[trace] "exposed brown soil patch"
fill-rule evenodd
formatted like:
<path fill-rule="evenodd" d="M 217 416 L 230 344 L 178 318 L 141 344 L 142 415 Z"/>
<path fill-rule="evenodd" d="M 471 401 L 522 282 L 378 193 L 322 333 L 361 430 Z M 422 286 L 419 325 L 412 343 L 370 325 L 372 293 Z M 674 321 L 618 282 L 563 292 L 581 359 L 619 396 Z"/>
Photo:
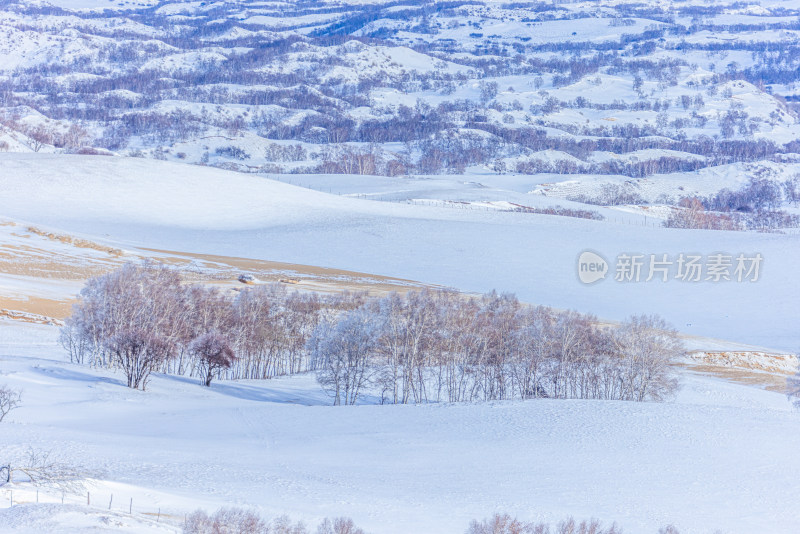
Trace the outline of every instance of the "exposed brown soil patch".
<path fill-rule="evenodd" d="M 36 297 L 20 298 L 16 298 L 4 296 L 0 296 L 0 316 L 27 322 L 52 322 L 52 319 L 58 320 L 62 320 L 71 314 L 71 307 L 75 300 L 62 300 L 48 299 Z M 42 320 L 33 320 L 31 316 L 35 316 Z"/>
<path fill-rule="evenodd" d="M 239 274 L 246 273 L 255 276 L 260 282 L 276 282 L 293 285 L 299 289 L 320 291 L 363 290 L 373 294 L 387 293 L 392 291 L 405 292 L 422 287 L 433 287 L 422 283 L 410 280 L 339 269 L 237 257 L 190 253 L 146 248 L 141 250 L 154 253 L 157 259 L 166 263 L 182 267 L 187 278 L 192 280 L 226 282 L 244 285 L 237 280 Z"/>
<path fill-rule="evenodd" d="M 681 364 L 680 366 L 692 372 L 713 376 L 741 384 L 753 386 L 785 394 L 788 391 L 787 386 L 787 376 L 783 375 L 738 368 L 713 365 L 695 364 Z"/>
<path fill-rule="evenodd" d="M 773 353 L 761 351 L 692 351 L 689 356 L 699 364 L 723 367 L 732 367 L 788 375 L 797 373 L 798 368 L 798 359 L 796 355 L 785 353 Z"/>
<path fill-rule="evenodd" d="M 180 270 L 186 281 L 211 284 L 228 289 L 238 289 L 246 285 L 238 280 L 241 275 L 249 275 L 254 279 L 253 283 L 282 283 L 304 291 L 336 292 L 346 290 L 366 291 L 371 294 L 384 294 L 392 291 L 405 292 L 424 285 L 414 281 L 343 270 L 246 258 L 209 255 L 152 249 L 138 249 L 127 251 L 62 234 L 46 232 L 33 227 L 24 227 L 8 221 L 0 221 L 5 226 L 19 227 L 12 232 L 13 241 L 4 243 L 0 240 L 0 282 L 3 275 L 12 277 L 13 294 L 0 294 L 0 309 L 6 310 L 5 316 L 27 321 L 30 314 L 62 320 L 70 314 L 77 282 L 111 271 L 127 261 L 149 258 L 172 265 Z M 65 245 L 49 247 L 40 237 Z M 41 287 L 47 287 L 46 299 L 42 297 Z M 29 284 L 29 293 L 24 289 Z"/>
<path fill-rule="evenodd" d="M 90 241 L 67 235 L 47 232 L 36 227 L 29 226 L 25 229 L 29 232 L 43 237 L 79 248 L 90 249 L 101 251 L 113 256 L 119 256 L 123 255 L 123 251 L 115 248 L 106 246 Z"/>

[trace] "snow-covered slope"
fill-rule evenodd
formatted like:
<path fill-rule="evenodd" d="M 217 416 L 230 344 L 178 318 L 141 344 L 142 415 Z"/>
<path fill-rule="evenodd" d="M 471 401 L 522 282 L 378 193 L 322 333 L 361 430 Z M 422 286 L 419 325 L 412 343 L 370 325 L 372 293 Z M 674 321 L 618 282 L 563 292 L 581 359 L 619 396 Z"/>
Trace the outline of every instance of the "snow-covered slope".
<path fill-rule="evenodd" d="M 745 9 L 735 0 L 708 2 L 699 0 L 629 3 L 612 0 L 532 4 L 474 0 L 435 4 L 325 0 L 317 2 L 160 2 L 103 0 L 13 0 L 0 8 L 0 80 L 3 90 L 0 124 L 31 134 L 50 149 L 77 151 L 89 145 L 134 155 L 249 169 L 267 167 L 272 172 L 322 172 L 338 159 L 329 149 L 365 149 L 369 143 L 385 175 L 401 172 L 464 173 L 464 165 L 477 165 L 492 172 L 578 172 L 607 175 L 645 176 L 797 152 L 798 49 L 798 6 L 790 2 L 749 3 Z M 479 131 L 487 136 L 470 151 L 445 147 L 448 161 L 436 163 L 439 139 Z M 29 123 L 40 115 L 80 129 L 67 135 L 48 122 L 36 131 Z M 305 153 L 287 157 L 271 149 L 282 143 L 301 144 Z"/>
<path fill-rule="evenodd" d="M 510 212 L 455 209 L 371 201 L 312 191 L 252 175 L 139 159 L 97 157 L 0 154 L 0 214 L 121 245 L 256 258 L 354 270 L 452 286 L 465 291 L 513 290 L 525 301 L 595 313 L 607 319 L 622 319 L 633 313 L 660 313 L 684 332 L 791 351 L 800 344 L 795 318 L 800 289 L 794 278 L 800 255 L 798 234 L 767 234 L 663 229 L 633 218 L 599 221 Z M 619 253 L 668 254 L 761 253 L 764 259 L 758 282 L 685 283 L 678 280 L 624 283 L 608 279 L 591 286 L 581 285 L 576 276 L 576 257 L 585 249 L 597 250 L 612 263 Z"/>
<path fill-rule="evenodd" d="M 470 520 L 503 510 L 525 519 L 555 522 L 570 515 L 618 522 L 627 532 L 653 532 L 672 522 L 684 533 L 791 533 L 800 528 L 795 506 L 800 440 L 800 414 L 779 394 L 686 373 L 677 401 L 664 403 L 547 400 L 454 405 L 332 407 L 310 375 L 267 381 L 214 383 L 209 390 L 186 378 L 155 376 L 147 393 L 126 389 L 119 374 L 64 363 L 54 327 L 0 322 L 0 381 L 24 391 L 24 405 L 0 425 L 0 457 L 22 455 L 28 447 L 51 451 L 63 462 L 81 466 L 97 478 L 88 486 L 94 508 L 86 508 L 86 495 L 65 495 L 69 507 L 0 509 L 0 532 L 78 531 L 98 524 L 113 493 L 109 523 L 121 522 L 129 532 L 155 531 L 151 521 L 160 509 L 162 529 L 177 530 L 185 514 L 200 506 L 209 510 L 228 504 L 253 507 L 268 518 L 285 513 L 314 527 L 324 516 L 347 515 L 373 533 L 462 533 Z M 36 498 L 28 486 L 14 487 L 15 503 Z M 61 503 L 61 492 L 40 491 L 40 503 Z M 8 503 L 7 487 L 0 489 L 0 503 Z M 125 518 L 132 498 L 134 518 Z"/>

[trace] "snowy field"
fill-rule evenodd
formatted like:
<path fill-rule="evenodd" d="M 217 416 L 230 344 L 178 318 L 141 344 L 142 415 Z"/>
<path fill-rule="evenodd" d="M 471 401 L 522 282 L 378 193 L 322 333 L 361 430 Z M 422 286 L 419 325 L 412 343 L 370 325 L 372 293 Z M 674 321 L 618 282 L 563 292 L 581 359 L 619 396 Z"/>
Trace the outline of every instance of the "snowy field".
<path fill-rule="evenodd" d="M 13 0 L 0 6 L 0 386 L 22 391 L 22 406 L 0 422 L 0 466 L 19 466 L 31 449 L 79 472 L 83 487 L 71 492 L 18 479 L 0 486 L 0 533 L 179 533 L 191 512 L 236 505 L 270 519 L 284 515 L 314 531 L 323 518 L 349 516 L 369 534 L 456 534 L 496 512 L 554 525 L 567 517 L 615 522 L 628 534 L 654 534 L 671 523 L 683 534 L 794 534 L 800 532 L 800 412 L 786 399 L 787 377 L 797 371 L 800 244 L 800 2 L 796 0 L 697 0 L 568 2 L 324 0 L 299 1 Z M 156 374 L 145 392 L 127 388 L 123 372 L 68 363 L 58 330 L 88 278 L 143 258 L 163 261 L 190 283 L 209 285 L 230 296 L 250 283 L 323 293 L 366 289 L 372 296 L 422 287 L 447 287 L 466 293 L 513 292 L 521 302 L 594 315 L 603 327 L 637 314 L 658 314 L 678 330 L 688 352 L 677 367 L 681 390 L 665 403 L 544 399 L 452 404 L 384 405 L 368 390 L 355 406 L 334 406 L 312 374 L 261 380 L 218 380 L 208 389 L 186 376 Z M 761 258 L 758 275 L 718 282 L 707 270 L 713 256 Z M 679 256 L 701 257 L 706 269 L 695 283 L 677 280 Z M 609 265 L 605 279 L 586 285 L 578 276 L 579 256 Z M 620 259 L 639 255 L 643 261 L 637 283 L 615 280 Z M 667 257 L 667 281 L 647 266 Z"/>
<path fill-rule="evenodd" d="M 640 215 L 616 210 L 603 221 L 499 211 L 495 209 L 465 209 L 368 200 L 367 194 L 380 196 L 381 183 L 388 195 L 398 190 L 398 180 L 382 182 L 380 178 L 359 196 L 357 184 L 364 184 L 364 176 L 342 195 L 311 190 L 253 175 L 142 159 L 76 156 L 0 154 L 0 212 L 7 217 L 96 240 L 119 248 L 144 247 L 254 258 L 354 270 L 450 286 L 466 291 L 513 291 L 524 301 L 596 314 L 603 319 L 621 320 L 635 313 L 660 313 L 683 333 L 723 339 L 793 352 L 800 344 L 795 317 L 800 288 L 794 281 L 800 260 L 800 235 L 666 229 Z M 611 262 L 621 253 L 658 254 L 761 254 L 764 259 L 758 282 L 685 283 L 678 280 L 625 283 L 610 278 L 589 287 L 578 282 L 575 260 L 584 249 L 596 250 Z M 483 198 L 492 200 L 530 198 L 532 202 L 565 202 L 521 193 L 528 186 L 494 180 Z M 441 184 L 428 198 L 456 200 L 455 183 Z M 464 187 L 481 189 L 480 183 Z M 413 188 L 421 181 L 408 180 Z"/>
<path fill-rule="evenodd" d="M 199 507 L 212 511 L 225 504 L 251 507 L 266 517 L 286 514 L 313 527 L 325 516 L 348 515 L 371 533 L 462 533 L 471 519 L 502 511 L 527 519 L 555 522 L 568 516 L 616 521 L 628 532 L 654 532 L 672 522 L 684 533 L 790 533 L 800 529 L 796 501 L 800 416 L 783 395 L 686 372 L 681 374 L 683 387 L 675 402 L 657 403 L 548 400 L 451 405 L 333 407 L 310 375 L 267 381 L 214 383 L 208 390 L 189 379 L 157 375 L 147 392 L 127 390 L 120 374 L 65 363 L 56 342 L 57 328 L 0 321 L 0 381 L 24 390 L 24 403 L 0 428 L 0 450 L 4 456 L 22 455 L 28 447 L 51 451 L 63 461 L 81 466 L 97 478 L 88 486 L 94 507 L 86 507 L 86 496 L 66 495 L 67 507 L 8 506 L 7 487 L 0 489 L 0 532 L 42 532 L 86 529 L 143 532 L 178 530 L 185 514 Z M 15 485 L 15 501 L 34 500 L 31 487 Z M 60 503 L 61 492 L 42 490 L 39 502 Z M 135 514 L 126 516 L 132 498 Z M 163 516 L 157 525 L 154 520 L 157 509 Z M 113 493 L 112 511 L 106 508 Z"/>

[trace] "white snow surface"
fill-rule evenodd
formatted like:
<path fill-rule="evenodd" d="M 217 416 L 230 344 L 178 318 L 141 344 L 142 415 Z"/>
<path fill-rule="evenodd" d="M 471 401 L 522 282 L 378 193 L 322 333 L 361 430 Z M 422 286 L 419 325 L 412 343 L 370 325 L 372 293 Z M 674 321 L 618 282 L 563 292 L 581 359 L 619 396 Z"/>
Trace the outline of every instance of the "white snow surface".
<path fill-rule="evenodd" d="M 604 319 L 623 319 L 634 313 L 660 313 L 683 332 L 783 350 L 795 350 L 800 343 L 795 317 L 800 288 L 795 278 L 800 258 L 800 235 L 663 229 L 650 219 L 614 210 L 616 218 L 598 221 L 544 215 L 372 201 L 309 190 L 261 177 L 201 167 L 132 158 L 0 153 L 0 212 L 5 216 L 115 244 L 273 260 L 376 273 L 481 292 L 495 289 L 514 292 L 524 301 L 594 313 Z M 587 248 L 603 254 L 612 265 L 619 253 L 668 254 L 761 253 L 764 258 L 759 282 L 684 283 L 677 280 L 623 283 L 608 279 L 588 287 L 579 282 L 576 275 L 576 257 Z M 541 196 L 514 192 L 534 190 L 537 177 L 497 177 L 486 184 L 458 184 L 471 192 L 488 191 L 481 200 L 542 200 Z M 371 194 L 393 193 L 404 181 L 377 178 Z M 432 189 L 428 197 L 454 201 L 452 189 Z M 348 177 L 332 177 L 321 189 L 348 183 Z M 413 189 L 425 180 L 408 180 Z M 362 183 L 370 177 L 357 177 L 355 182 Z M 506 197 L 492 198 L 500 190 Z"/>
<path fill-rule="evenodd" d="M 89 485 L 94 507 L 85 507 L 86 495 L 66 495 L 66 505 L 19 505 L 8 510 L 8 487 L 0 487 L 0 532 L 177 531 L 185 514 L 199 507 L 212 511 L 223 504 L 249 507 L 270 518 L 284 513 L 313 527 L 325 516 L 348 515 L 372 533 L 462 533 L 471 519 L 498 511 L 511 513 L 523 519 L 555 522 L 569 515 L 619 523 L 628 533 L 653 532 L 672 522 L 683 533 L 791 533 L 800 528 L 796 505 L 800 416 L 783 395 L 683 372 L 683 388 L 675 401 L 660 403 L 549 400 L 463 404 L 333 407 L 310 375 L 264 381 L 219 382 L 207 390 L 191 379 L 156 375 L 146 392 L 126 389 L 121 374 L 66 363 L 56 341 L 57 328 L 0 321 L 0 381 L 24 391 L 24 404 L 0 426 L 0 451 L 5 457 L 23 454 L 27 447 L 53 451 L 63 461 L 99 473 Z M 15 502 L 34 500 L 32 488 L 16 484 Z M 41 503 L 60 503 L 61 493 L 41 490 Z M 150 521 L 158 509 L 163 515 L 157 527 Z M 126 515 L 132 497 L 135 513 Z M 112 511 L 105 510 L 113 493 Z"/>

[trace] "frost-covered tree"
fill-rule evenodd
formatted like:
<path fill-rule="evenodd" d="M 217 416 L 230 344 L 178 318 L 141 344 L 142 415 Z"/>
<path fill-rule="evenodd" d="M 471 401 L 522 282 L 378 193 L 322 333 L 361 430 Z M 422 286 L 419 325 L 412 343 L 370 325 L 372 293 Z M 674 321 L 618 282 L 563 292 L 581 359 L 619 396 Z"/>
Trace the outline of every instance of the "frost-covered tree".
<path fill-rule="evenodd" d="M 622 399 L 640 401 L 648 400 L 661 401 L 673 395 L 678 385 L 672 364 L 686 351 L 676 331 L 667 325 L 665 321 L 659 317 L 642 315 L 632 317 L 614 332 L 613 343 L 616 353 L 616 357 L 620 358 L 620 381 L 622 388 Z"/>
<path fill-rule="evenodd" d="M 183 534 L 214 534 L 218 533 L 241 534 L 271 534 L 270 524 L 254 512 L 245 509 L 228 507 L 220 509 L 210 516 L 204 511 L 198 510 L 187 516 L 183 529 Z"/>
<path fill-rule="evenodd" d="M 364 530 L 356 526 L 353 520 L 347 517 L 340 517 L 332 520 L 326 517 L 316 530 L 316 534 L 365 534 Z"/>
<path fill-rule="evenodd" d="M 535 523 L 522 521 L 508 514 L 495 513 L 492 517 L 480 521 L 472 520 L 465 534 L 622 534 L 622 530 L 614 524 L 608 527 L 603 527 L 600 521 L 595 519 L 578 521 L 571 517 L 559 522 L 553 530 L 548 523 Z"/>
<path fill-rule="evenodd" d="M 122 331 L 114 335 L 107 343 L 113 362 L 117 368 L 122 369 L 126 376 L 128 388 L 145 390 L 152 372 L 158 369 L 163 363 L 174 355 L 174 345 L 152 333 L 140 328 L 135 328 L 130 330 Z"/>
<path fill-rule="evenodd" d="M 376 349 L 377 328 L 375 319 L 366 309 L 357 309 L 343 314 L 339 320 L 334 323 L 326 322 L 320 324 L 309 341 L 309 350 L 317 371 L 317 380 L 333 399 L 333 405 L 351 405 L 356 403 L 360 395 L 369 382 L 371 376 L 370 359 Z"/>
<path fill-rule="evenodd" d="M 61 342 L 70 353 L 71 359 L 92 365 L 109 367 L 119 363 L 118 353 L 115 358 L 113 348 L 120 348 L 119 342 L 126 336 L 128 344 L 132 342 L 131 336 L 146 336 L 149 340 L 158 339 L 168 344 L 177 344 L 185 327 L 184 301 L 180 275 L 165 266 L 147 262 L 143 263 L 129 263 L 114 271 L 88 280 L 61 334 Z"/>

